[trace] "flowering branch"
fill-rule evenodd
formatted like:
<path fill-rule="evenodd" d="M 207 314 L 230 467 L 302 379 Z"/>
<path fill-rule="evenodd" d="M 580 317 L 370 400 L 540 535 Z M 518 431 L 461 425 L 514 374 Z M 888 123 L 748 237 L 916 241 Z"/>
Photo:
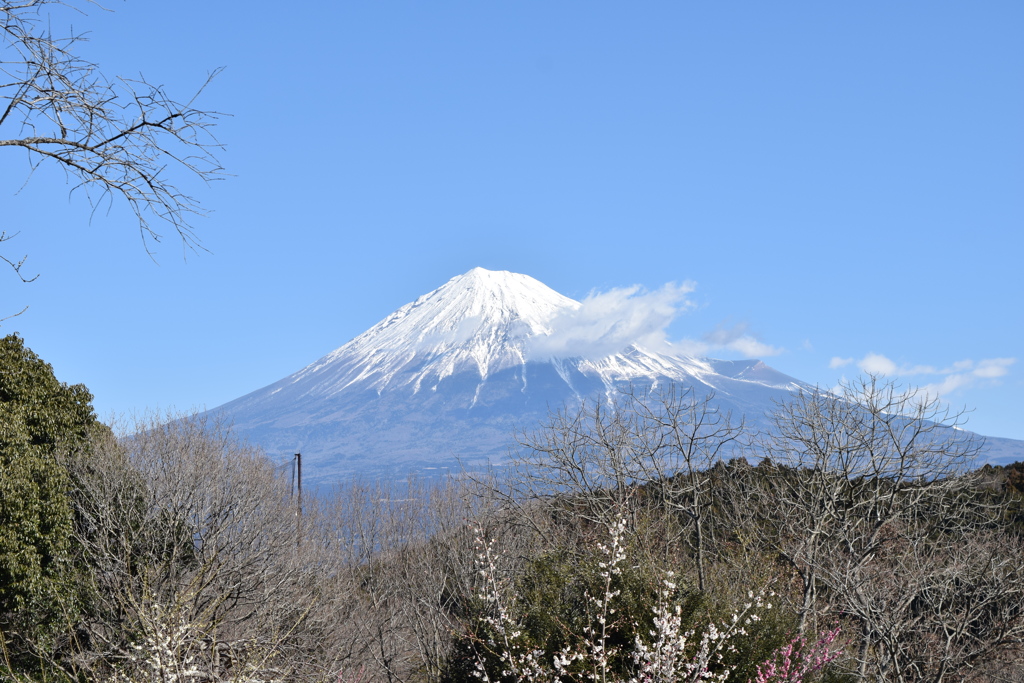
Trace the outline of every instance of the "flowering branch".
<path fill-rule="evenodd" d="M 603 592 L 599 597 L 587 596 L 593 609 L 590 624 L 584 627 L 582 642 L 576 646 L 567 645 L 546 664 L 544 650 L 523 643 L 523 627 L 504 600 L 505 590 L 498 578 L 492 541 L 486 544 L 478 531 L 477 538 L 477 570 L 483 580 L 479 595 L 489 607 L 481 620 L 488 633 L 483 643 L 498 656 L 501 665 L 500 676 L 518 683 L 567 683 L 580 677 L 580 669 L 572 666 L 576 661 L 582 664 L 582 677 L 591 683 L 686 683 L 700 681 L 725 682 L 736 667 L 723 666 L 724 653 L 735 650 L 729 639 L 746 634 L 746 628 L 760 619 L 759 612 L 773 607 L 761 594 L 748 593 L 750 600 L 725 623 L 711 624 L 698 636 L 694 630 L 684 630 L 682 606 L 675 601 L 677 590 L 672 571 L 667 573 L 658 592 L 658 599 L 652 610 L 654 619 L 650 645 L 637 635 L 631 654 L 632 669 L 623 678 L 614 671 L 610 661 L 619 653 L 609 643 L 615 625 L 616 601 L 621 591 L 612 587 L 626 557 L 624 540 L 626 522 L 620 518 L 609 526 L 609 544 L 597 544 L 604 558 L 598 563 Z M 478 651 L 475 666 L 475 676 L 485 683 L 492 683 L 487 665 Z"/>
<path fill-rule="evenodd" d="M 808 644 L 803 636 L 797 636 L 786 645 L 777 649 L 768 660 L 758 665 L 757 676 L 749 683 L 802 683 L 808 675 L 818 672 L 827 664 L 837 659 L 842 653 L 842 648 L 833 646 L 840 633 L 840 627 L 836 627 L 822 634 L 816 642 Z"/>

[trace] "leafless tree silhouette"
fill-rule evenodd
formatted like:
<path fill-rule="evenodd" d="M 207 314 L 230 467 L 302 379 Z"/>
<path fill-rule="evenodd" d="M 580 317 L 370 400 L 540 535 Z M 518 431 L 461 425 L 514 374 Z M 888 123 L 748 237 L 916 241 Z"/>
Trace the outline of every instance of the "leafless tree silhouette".
<path fill-rule="evenodd" d="M 200 247 L 191 220 L 203 212 L 197 199 L 180 189 L 172 177 L 182 170 L 206 182 L 223 176 L 216 154 L 221 146 L 211 131 L 220 114 L 197 107 L 196 100 L 220 69 L 211 72 L 192 96 L 182 102 L 171 97 L 164 87 L 139 78 L 107 78 L 97 65 L 78 56 L 75 49 L 86 37 L 78 32 L 58 37 L 50 29 L 49 9 L 61 7 L 82 11 L 76 4 L 59 0 L 8 0 L 0 4 L 0 146 L 24 151 L 28 159 L 29 177 L 41 164 L 54 164 L 64 171 L 73 192 L 82 191 L 95 211 L 100 205 L 122 200 L 133 210 L 147 252 L 161 239 L 158 224 L 170 225 L 187 249 Z M 21 279 L 29 279 L 23 273 L 24 259 L 2 257 Z M 0 233 L 0 243 L 9 240 L 17 232 L 6 229 Z"/>

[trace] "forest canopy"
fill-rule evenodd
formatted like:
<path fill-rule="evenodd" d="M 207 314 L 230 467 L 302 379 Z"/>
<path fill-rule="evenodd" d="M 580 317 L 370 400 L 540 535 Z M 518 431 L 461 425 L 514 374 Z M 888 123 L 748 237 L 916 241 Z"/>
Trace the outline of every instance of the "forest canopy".
<path fill-rule="evenodd" d="M 977 443 L 934 405 L 871 377 L 848 385 L 843 392 L 804 392 L 774 411 L 771 430 L 756 435 L 689 389 L 678 387 L 567 406 L 520 440 L 513 465 L 500 476 L 462 476 L 437 481 L 347 482 L 300 503 L 281 467 L 222 427 L 193 416 L 160 416 L 111 429 L 96 422 L 85 387 L 63 385 L 18 336 L 1 340 L 0 621 L 3 676 L 20 681 L 311 681 L 461 683 L 480 680 L 507 683 L 610 681 L 878 681 L 1019 680 L 1024 651 L 1021 466 L 974 468 Z"/>

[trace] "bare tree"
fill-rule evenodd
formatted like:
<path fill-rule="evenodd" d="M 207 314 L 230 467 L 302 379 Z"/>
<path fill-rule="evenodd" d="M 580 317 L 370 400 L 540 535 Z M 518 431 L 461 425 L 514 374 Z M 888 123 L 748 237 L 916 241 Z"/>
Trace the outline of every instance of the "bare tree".
<path fill-rule="evenodd" d="M 463 630 L 462 624 L 474 582 L 473 521 L 484 525 L 488 516 L 486 499 L 476 495 L 477 489 L 460 480 L 429 482 L 415 480 L 408 482 L 353 482 L 337 489 L 333 496 L 333 525 L 345 540 L 343 547 L 345 563 L 357 579 L 361 611 L 350 623 L 360 644 L 356 665 L 370 680 L 394 683 L 439 680 L 452 648 L 453 635 Z M 515 538 L 503 534 L 503 547 L 509 547 Z"/>
<path fill-rule="evenodd" d="M 72 678 L 105 679 L 122 675 L 129 680 L 236 681 L 272 679 L 331 680 L 347 654 L 336 632 L 355 607 L 352 587 L 342 566 L 334 530 L 324 522 L 314 502 L 304 503 L 303 541 L 298 544 L 295 503 L 282 476 L 262 453 L 235 440 L 225 429 L 195 417 L 165 421 L 153 420 L 132 425 L 128 438 L 99 440 L 92 452 L 70 462 L 77 515 L 75 541 L 84 571 L 81 576 L 81 610 L 69 612 L 69 630 L 57 652 L 39 651 Z"/>
<path fill-rule="evenodd" d="M 146 248 L 162 238 L 152 221 L 168 223 L 190 249 L 198 245 L 190 219 L 202 211 L 197 199 L 179 189 L 170 176 L 175 167 L 206 181 L 220 177 L 222 170 L 214 154 L 221 147 L 210 131 L 219 114 L 196 107 L 195 101 L 218 70 L 209 75 L 193 96 L 182 102 L 172 98 L 163 88 L 142 77 L 107 79 L 96 65 L 76 55 L 74 50 L 86 37 L 75 33 L 57 37 L 51 31 L 48 9 L 58 7 L 81 8 L 62 0 L 5 0 L 0 3 L 0 34 L 3 38 L 0 61 L 0 146 L 25 151 L 31 172 L 44 163 L 54 163 L 64 171 L 74 190 L 82 190 L 94 208 L 102 201 L 124 200 L 134 213 Z M 24 260 L 3 258 L 20 277 Z M 14 235 L 3 231 L 0 243 Z"/>
<path fill-rule="evenodd" d="M 976 476 L 968 472 L 982 444 L 971 433 L 961 429 L 964 413 L 949 411 L 933 397 L 870 377 L 843 385 L 839 391 L 803 391 L 793 401 L 779 405 L 771 418 L 772 430 L 763 437 L 762 449 L 773 462 L 769 485 L 761 489 L 763 509 L 774 510 L 765 528 L 801 583 L 801 598 L 797 608 L 801 632 L 839 616 L 853 621 L 860 630 L 859 675 L 880 680 L 944 680 L 969 668 L 980 650 L 991 653 L 1023 626 L 1018 620 L 1012 627 L 1000 618 L 979 619 L 950 600 L 954 592 L 1017 595 L 1020 589 L 1019 556 L 987 561 L 966 559 L 963 549 L 975 546 L 999 517 L 998 510 L 985 503 L 975 487 Z M 944 663 L 939 668 L 926 665 L 931 658 Z M 992 603 L 979 597 L 979 606 Z M 1003 610 L 995 605 L 978 609 Z"/>
<path fill-rule="evenodd" d="M 708 518 L 714 499 L 712 467 L 723 461 L 723 456 L 735 452 L 744 436 L 744 423 L 733 424 L 731 414 L 721 412 L 716 405 L 714 392 L 709 392 L 702 397 L 696 395 L 692 388 L 683 389 L 673 386 L 651 395 L 630 396 L 629 407 L 638 415 L 639 439 L 649 456 L 640 461 L 646 478 L 660 495 L 665 506 L 683 514 L 692 524 L 693 549 L 696 560 L 699 591 L 707 590 L 706 556 L 708 551 Z"/>
<path fill-rule="evenodd" d="M 566 509 L 571 515 L 606 528 L 631 507 L 630 501 L 636 498 L 636 485 L 643 481 L 644 469 L 638 461 L 641 455 L 634 437 L 637 431 L 630 423 L 636 416 L 603 397 L 583 399 L 576 407 L 565 407 L 550 414 L 546 422 L 532 433 L 519 435 L 519 449 L 515 452 L 507 482 L 510 487 L 508 503 L 517 506 L 529 505 L 539 501 L 551 501 Z"/>
<path fill-rule="evenodd" d="M 664 517 L 656 533 L 669 535 L 665 543 L 647 543 L 648 548 L 671 546 L 674 539 L 689 538 L 695 560 L 698 589 L 707 590 L 708 516 L 714 497 L 709 470 L 737 447 L 744 434 L 743 422 L 734 425 L 729 414 L 718 411 L 713 391 L 699 397 L 692 387 L 670 386 L 647 391 L 628 390 L 612 401 L 602 398 L 582 401 L 577 409 L 567 408 L 553 414 L 539 430 L 520 439 L 521 447 L 512 476 L 512 499 L 519 502 L 542 499 L 557 500 L 559 505 L 605 529 L 622 516 L 637 515 L 641 509 Z M 641 526 L 632 518 L 630 527 L 635 533 Z M 683 517 L 681 524 L 672 521 L 677 515 Z"/>
<path fill-rule="evenodd" d="M 826 568 L 826 583 L 836 592 L 843 612 L 861 624 L 868 641 L 860 650 L 862 676 L 895 681 L 993 680 L 994 662 L 1016 660 L 1016 676 L 1011 680 L 1019 680 L 1024 629 L 1024 551 L 1018 538 L 990 529 L 979 528 L 954 539 L 922 537 L 919 533 L 889 533 L 879 546 L 877 556 L 853 572 L 842 558 Z"/>

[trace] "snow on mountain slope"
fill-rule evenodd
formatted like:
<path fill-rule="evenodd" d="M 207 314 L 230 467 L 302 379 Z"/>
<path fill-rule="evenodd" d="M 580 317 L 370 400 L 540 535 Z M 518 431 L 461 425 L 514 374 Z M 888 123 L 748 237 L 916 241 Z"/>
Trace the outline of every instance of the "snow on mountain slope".
<path fill-rule="evenodd" d="M 515 442 L 514 433 L 532 430 L 553 410 L 591 396 L 677 384 L 704 395 L 713 390 L 717 407 L 757 424 L 774 404 L 806 385 L 755 360 L 723 361 L 653 351 L 634 344 L 598 359 L 568 354 L 554 359 L 531 353 L 531 345 L 557 331 L 551 327 L 582 306 L 526 275 L 475 268 L 401 308 L 346 344 L 290 376 L 210 411 L 230 420 L 241 434 L 264 447 L 271 456 L 302 452 L 314 479 L 326 480 L 351 473 L 407 472 L 461 464 L 477 465 L 500 461 Z"/>
<path fill-rule="evenodd" d="M 493 373 L 513 367 L 525 367 L 530 361 L 530 340 L 551 333 L 551 321 L 567 310 L 577 310 L 582 304 L 558 293 L 528 275 L 475 268 L 467 273 L 453 278 L 439 288 L 402 307 L 348 343 L 274 386 L 278 392 L 295 384 L 305 396 L 327 398 L 346 391 L 371 389 L 379 393 L 403 389 L 417 393 L 423 390 L 436 391 L 442 379 L 468 372 L 484 384 Z M 600 379 L 609 389 L 621 381 L 687 376 L 715 386 L 715 376 L 720 374 L 713 363 L 727 362 L 659 354 L 634 346 L 597 360 L 575 357 L 548 360 L 571 386 L 566 367 Z M 774 384 L 794 389 L 796 381 L 779 375 Z M 737 371 L 727 375 L 734 379 L 767 383 Z"/>
<path fill-rule="evenodd" d="M 549 322 L 561 310 L 578 308 L 581 304 L 556 292 L 529 276 L 502 271 L 498 272 L 475 268 L 466 274 L 455 277 L 441 287 L 404 306 L 348 343 L 293 376 L 295 383 L 315 378 L 317 383 L 311 390 L 326 397 L 358 384 L 378 391 L 411 385 L 414 391 L 435 387 L 438 381 L 460 372 L 475 371 L 484 380 L 494 371 L 525 363 L 525 344 L 530 336 L 550 333 Z"/>

